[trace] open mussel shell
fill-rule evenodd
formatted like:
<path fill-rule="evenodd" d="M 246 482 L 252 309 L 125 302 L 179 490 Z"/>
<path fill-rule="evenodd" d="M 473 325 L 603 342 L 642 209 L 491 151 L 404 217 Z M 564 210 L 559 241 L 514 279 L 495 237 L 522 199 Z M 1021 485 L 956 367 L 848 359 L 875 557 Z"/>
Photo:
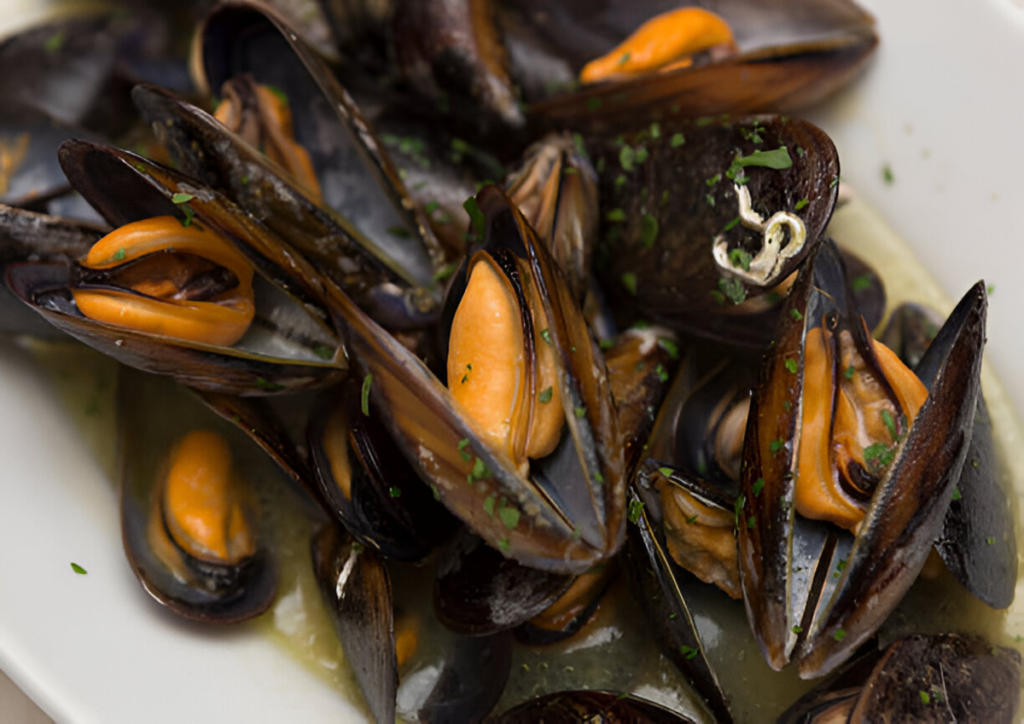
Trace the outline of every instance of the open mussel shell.
<path fill-rule="evenodd" d="M 612 554 L 621 544 L 624 520 L 624 487 L 622 454 L 615 417 L 603 367 L 580 312 L 550 258 L 500 190 L 489 186 L 476 198 L 484 220 L 484 248 L 500 249 L 507 260 L 519 259 L 540 293 L 559 370 L 558 379 L 565 418 L 563 434 L 553 454 L 532 464 L 526 476 L 504 451 L 493 450 L 474 421 L 462 412 L 452 393 L 413 355 L 342 296 L 336 299 L 339 322 L 345 327 L 345 346 L 357 363 L 384 422 L 421 476 L 436 488 L 440 500 L 487 543 L 523 564 L 560 573 L 579 573 Z M 450 294 L 458 294 L 466 286 L 464 273 L 456 276 Z"/>
<path fill-rule="evenodd" d="M 489 724 L 529 724 L 535 722 L 600 722 L 608 724 L 625 724 L 629 722 L 648 722 L 652 724 L 694 724 L 692 719 L 653 702 L 625 693 L 603 691 L 581 690 L 552 693 L 532 699 L 488 720 Z"/>
<path fill-rule="evenodd" d="M 318 293 L 311 285 L 311 276 L 287 267 L 282 259 L 268 261 L 259 250 L 279 248 L 273 234 L 248 217 L 224 197 L 182 175 L 127 152 L 75 140 L 62 146 L 59 158 L 70 180 L 113 226 L 163 215 L 181 216 L 182 208 L 171 200 L 185 194 L 189 211 L 195 215 L 194 223 L 206 225 L 244 250 L 258 270 L 255 278 L 256 318 L 241 341 L 230 347 L 185 341 L 100 322 L 81 315 L 69 291 L 71 268 L 67 262 L 26 263 L 10 266 L 6 278 L 12 291 L 56 327 L 132 367 L 169 376 L 193 387 L 242 395 L 258 395 L 324 386 L 344 376 L 346 364 L 327 312 L 315 302 Z"/>
<path fill-rule="evenodd" d="M 155 87 L 140 87 L 132 94 L 137 105 L 186 171 L 230 196 L 236 202 L 306 254 L 364 306 L 371 304 L 368 293 L 382 294 L 386 284 L 420 289 L 419 308 L 406 311 L 423 313 L 438 300 L 431 297 L 438 245 L 425 216 L 415 207 L 385 149 L 353 101 L 322 62 L 275 13 L 260 4 L 223 3 L 207 17 L 196 35 L 194 69 L 200 86 L 217 95 L 226 81 L 245 75 L 288 96 L 296 141 L 308 152 L 322 200 L 213 117 Z"/>
<path fill-rule="evenodd" d="M 253 455 L 249 441 L 238 431 L 208 413 L 182 389 L 166 380 L 123 369 L 119 384 L 119 403 L 122 540 L 130 566 L 145 590 L 160 603 L 183 617 L 211 623 L 235 623 L 257 616 L 270 606 L 277 592 L 277 569 L 266 548 L 258 512 L 259 487 L 278 483 L 276 470 L 263 455 Z M 232 470 L 239 500 L 235 512 L 222 518 L 226 536 L 245 536 L 238 525 L 253 539 L 243 546 L 233 537 L 227 550 L 255 548 L 241 556 L 218 557 L 213 546 L 199 554 L 203 541 L 193 544 L 175 530 L 196 530 L 182 522 L 187 516 L 207 513 L 199 507 L 185 509 L 179 518 L 168 510 L 167 477 L 176 463 L 175 446 L 201 428 L 202 434 L 221 437 L 230 453 Z M 194 501 L 214 505 L 196 486 Z M 217 463 L 196 460 L 203 474 Z M 240 525 L 237 511 L 241 509 L 245 522 Z"/>
<path fill-rule="evenodd" d="M 935 547 L 946 566 L 973 595 L 994 608 L 1007 608 L 1014 598 L 1018 567 L 1016 540 L 1013 530 L 1013 517 L 1004 478 L 995 449 L 991 419 L 983 395 L 979 394 L 968 453 Z M 942 361 L 932 346 L 943 322 L 934 312 L 909 303 L 895 309 L 882 338 L 891 340 L 900 357 L 921 376 L 930 376 Z"/>
<path fill-rule="evenodd" d="M 555 124 L 621 129 L 636 125 L 637 118 L 660 121 L 675 114 L 693 116 L 770 111 L 787 112 L 822 99 L 853 77 L 877 44 L 873 18 L 851 2 L 840 0 L 759 3 L 745 0 L 699 3 L 725 20 L 732 29 L 737 52 L 724 58 L 627 78 L 579 86 L 576 80 L 585 64 L 608 53 L 646 21 L 674 7 L 664 2 L 624 2 L 616 0 L 594 4 L 579 0 L 552 4 L 536 0 L 513 4 L 501 14 L 515 77 L 522 82 L 531 101 L 537 94 L 554 96 L 531 105 L 530 114 Z"/>
<path fill-rule="evenodd" d="M 951 315 L 934 347 L 941 363 L 920 379 L 929 394 L 907 434 L 895 448 L 889 465 L 882 472 L 856 536 L 827 523 L 805 519 L 794 511 L 794 487 L 804 401 L 804 340 L 811 329 L 826 323 L 843 325 L 859 342 L 858 350 L 866 349 L 866 332 L 850 304 L 840 259 L 833 244 L 825 241 L 800 273 L 781 319 L 774 344 L 764 362 L 748 420 L 738 515 L 754 524 L 739 526 L 739 562 L 748 617 L 765 658 L 775 668 L 783 667 L 795 650 L 802 678 L 812 678 L 832 671 L 876 631 L 916 578 L 938 535 L 967 453 L 978 392 L 986 307 L 984 288 L 980 283 L 970 290 Z"/>
<path fill-rule="evenodd" d="M 395 722 L 396 694 L 398 683 L 398 669 L 391 579 L 382 557 L 375 551 L 364 547 L 349 536 L 337 523 L 323 527 L 314 534 L 311 541 L 313 568 L 336 631 L 360 688 L 376 722 Z"/>
<path fill-rule="evenodd" d="M 635 492 L 631 498 L 631 510 L 637 511 L 627 529 L 626 558 L 625 564 L 633 590 L 643 609 L 659 648 L 688 679 L 719 723 L 732 722 L 728 700 L 708 659 L 693 621 L 685 593 L 688 586 L 700 585 L 672 560 L 662 532 L 662 520 L 657 519 L 657 498 L 653 491 L 642 491 L 639 497 Z"/>
<path fill-rule="evenodd" d="M 779 717 L 778 724 L 823 724 L 827 722 L 922 721 L 959 721 L 1007 723 L 1014 721 L 1020 698 L 1020 654 L 1011 648 L 993 646 L 979 637 L 953 634 L 941 634 L 929 636 L 917 635 L 894 642 L 884 650 L 869 651 L 853 661 L 836 677 L 810 691 Z"/>
<path fill-rule="evenodd" d="M 814 125 L 778 115 L 655 125 L 615 139 L 590 139 L 588 147 L 602 173 L 600 191 L 602 211 L 601 239 L 595 252 L 595 271 L 620 303 L 632 307 L 646 318 L 681 331 L 741 346 L 760 347 L 766 344 L 788 279 L 814 249 L 831 216 L 836 199 L 839 168 L 838 155 L 830 139 Z"/>
<path fill-rule="evenodd" d="M 458 525 L 445 508 L 434 500 L 432 494 L 403 456 L 367 399 L 363 408 L 361 387 L 355 380 L 343 383 L 339 396 L 330 396 L 311 421 L 308 443 L 323 499 L 353 537 L 365 546 L 372 547 L 391 560 L 418 561 L 449 536 Z"/>
<path fill-rule="evenodd" d="M 0 273 L 4 273 L 10 265 L 27 262 L 59 262 L 68 264 L 87 253 L 93 244 L 105 233 L 91 224 L 70 221 L 0 204 Z M 37 338 L 62 337 L 62 333 L 38 314 L 30 310 L 4 284 L 0 284 L 0 334 L 26 334 Z"/>

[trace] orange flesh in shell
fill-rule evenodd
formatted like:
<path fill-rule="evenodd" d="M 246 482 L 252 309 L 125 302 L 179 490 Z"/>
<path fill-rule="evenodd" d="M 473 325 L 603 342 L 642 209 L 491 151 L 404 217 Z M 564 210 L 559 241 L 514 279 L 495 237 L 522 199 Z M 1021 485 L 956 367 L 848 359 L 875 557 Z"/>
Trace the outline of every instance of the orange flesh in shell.
<path fill-rule="evenodd" d="M 320 186 L 309 154 L 303 146 L 294 140 L 292 117 L 287 101 L 264 84 L 256 84 L 259 114 L 259 138 L 244 138 L 249 144 L 259 146 L 269 158 L 288 171 L 299 184 L 319 203 L 322 197 Z M 215 118 L 231 130 L 238 132 L 243 125 L 241 109 L 236 105 L 238 99 L 230 93 L 225 93 L 225 97 L 214 112 Z"/>
<path fill-rule="evenodd" d="M 588 63 L 580 73 L 581 83 L 591 83 L 687 66 L 692 62 L 688 56 L 718 46 L 734 47 L 734 38 L 729 25 L 718 15 L 699 8 L 683 8 L 661 14 L 647 21 L 611 52 Z"/>
<path fill-rule="evenodd" d="M 535 627 L 549 631 L 563 631 L 586 611 L 614 571 L 611 566 L 600 566 L 577 577 L 566 591 L 544 611 L 531 619 L 529 623 Z M 599 606 L 594 608 L 593 615 L 597 612 Z"/>
<path fill-rule="evenodd" d="M 856 350 L 849 332 L 844 331 L 839 334 L 839 372 L 835 374 L 831 334 L 816 327 L 806 335 L 804 360 L 803 411 L 794 499 L 797 512 L 808 518 L 828 521 L 854 531 L 863 518 L 868 503 L 856 500 L 844 492 L 840 476 L 851 482 L 847 471 L 858 467 L 870 474 L 881 473 L 877 468 L 885 464 L 885 457 L 865 455 L 869 449 L 881 450 L 890 455 L 905 436 L 927 397 L 927 389 L 893 352 L 879 342 L 871 340 L 885 382 L 897 397 L 895 403 L 886 391 L 884 384 Z M 839 390 L 833 390 L 833 378 L 838 378 Z"/>
<path fill-rule="evenodd" d="M 188 433 L 178 444 L 172 454 L 163 495 L 164 515 L 169 532 L 179 546 L 195 558 L 219 563 L 236 564 L 255 553 L 255 537 L 244 512 L 243 493 L 232 472 L 231 452 L 225 439 L 213 431 L 199 430 Z"/>
<path fill-rule="evenodd" d="M 662 483 L 660 487 L 666 540 L 670 555 L 679 565 L 693 573 L 702 581 L 715 584 L 734 599 L 739 599 L 742 595 L 738 566 L 737 545 L 734 533 L 735 519 L 734 513 L 705 505 L 687 491 L 675 485 Z"/>
<path fill-rule="evenodd" d="M 82 266 L 95 270 L 114 269 L 133 262 L 132 270 L 123 275 L 128 282 L 123 292 L 112 288 L 71 289 L 77 306 L 84 316 L 106 323 L 143 332 L 219 346 L 231 346 L 244 335 L 254 317 L 253 268 L 244 256 L 215 233 L 196 224 L 186 227 L 175 217 L 168 216 L 148 219 L 123 226 L 99 240 L 89 251 Z M 237 285 L 204 300 L 190 299 L 185 284 L 196 275 L 216 268 L 225 267 L 237 280 Z"/>
<path fill-rule="evenodd" d="M 453 318 L 447 365 L 448 385 L 454 397 L 481 429 L 484 440 L 493 447 L 505 451 L 517 465 L 523 466 L 527 459 L 541 457 L 551 452 L 557 444 L 564 418 L 556 376 L 554 352 L 537 329 L 534 342 L 540 369 L 534 394 L 547 400 L 524 407 L 530 388 L 524 350 L 522 321 L 518 299 L 506 277 L 485 254 L 472 265 L 465 293 Z"/>

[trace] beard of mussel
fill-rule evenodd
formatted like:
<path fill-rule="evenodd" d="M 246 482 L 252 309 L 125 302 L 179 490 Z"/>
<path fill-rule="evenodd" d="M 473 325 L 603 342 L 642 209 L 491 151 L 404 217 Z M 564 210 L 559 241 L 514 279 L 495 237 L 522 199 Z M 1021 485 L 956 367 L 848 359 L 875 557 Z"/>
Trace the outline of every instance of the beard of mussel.
<path fill-rule="evenodd" d="M 152 497 L 147 529 L 147 538 L 154 553 L 180 581 L 188 585 L 203 588 L 214 594 L 231 592 L 256 553 L 256 539 L 248 497 L 234 472 L 231 453 L 227 443 L 219 434 L 206 430 L 195 430 L 182 437 L 171 450 L 159 476 L 159 491 Z"/>
<path fill-rule="evenodd" d="M 453 318 L 449 342 L 447 368 L 448 386 L 456 400 L 481 429 L 483 439 L 495 449 L 504 451 L 524 475 L 528 472 L 529 460 L 542 458 L 553 451 L 561 437 L 564 420 L 555 350 L 547 339 L 547 322 L 535 283 L 512 283 L 529 273 L 508 254 L 500 263 L 487 252 L 477 252 L 467 267 L 467 287 Z"/>

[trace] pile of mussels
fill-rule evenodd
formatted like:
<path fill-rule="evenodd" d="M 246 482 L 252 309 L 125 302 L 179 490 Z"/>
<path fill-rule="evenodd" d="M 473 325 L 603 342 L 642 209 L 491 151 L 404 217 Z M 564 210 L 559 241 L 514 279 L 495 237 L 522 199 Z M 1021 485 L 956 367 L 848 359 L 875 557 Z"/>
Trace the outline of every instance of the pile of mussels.
<path fill-rule="evenodd" d="M 919 307 L 900 307 L 875 339 L 885 311 L 884 292 L 870 268 L 823 235 L 837 200 L 840 164 L 832 141 L 814 125 L 783 114 L 824 97 L 857 72 L 877 43 L 872 17 L 844 0 L 706 2 L 687 8 L 665 0 L 326 1 L 302 33 L 266 5 L 236 1 L 168 13 L 147 5 L 35 28 L 0 45 L 0 64 L 24 70 L 3 80 L 0 223 L 4 332 L 49 337 L 67 334 L 135 369 L 171 377 L 246 434 L 286 473 L 314 526 L 310 560 L 367 704 L 377 721 L 394 722 L 400 667 L 417 643 L 393 603 L 389 566 L 425 559 L 433 572 L 433 607 L 422 611 L 457 634 L 414 718 L 424 721 L 478 721 L 490 715 L 508 678 L 513 646 L 546 646 L 582 631 L 616 581 L 636 594 L 657 644 L 691 684 L 707 719 L 730 722 L 734 715 L 690 614 L 690 591 L 740 601 L 765 661 L 823 682 L 790 707 L 780 721 L 1012 721 L 1018 704 L 1020 655 L 952 632 L 879 643 L 877 632 L 921 573 L 945 569 L 988 607 L 1009 607 L 1017 574 L 1014 535 L 979 382 L 986 314 L 985 288 L 973 286 L 945 322 Z M 269 608 L 277 593 L 275 553 L 223 435 L 197 428 L 181 435 L 150 475 L 124 464 L 122 519 L 126 555 L 147 592 L 180 614 L 216 624 L 248 620 Z M 574 691 L 538 698 L 506 710 L 493 721 L 692 721 L 681 714 L 624 692 Z M 298 396 L 302 429 L 281 419 L 282 397 Z"/>

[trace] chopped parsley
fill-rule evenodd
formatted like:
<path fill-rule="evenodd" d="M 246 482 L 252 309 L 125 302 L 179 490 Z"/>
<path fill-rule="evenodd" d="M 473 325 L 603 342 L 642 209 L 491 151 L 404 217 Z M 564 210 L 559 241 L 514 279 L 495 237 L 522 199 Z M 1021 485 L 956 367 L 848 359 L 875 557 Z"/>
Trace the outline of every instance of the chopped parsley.
<path fill-rule="evenodd" d="M 548 328 L 544 328 L 540 333 L 541 338 L 548 344 L 552 344 L 552 340 L 550 332 Z"/>
<path fill-rule="evenodd" d="M 619 161 L 621 166 L 624 171 L 629 172 L 633 170 L 633 164 L 636 159 L 636 155 L 632 147 L 624 144 L 619 153 Z"/>
<path fill-rule="evenodd" d="M 802 313 L 798 310 L 794 308 L 790 310 L 790 316 L 796 321 L 802 321 L 803 317 Z"/>
<path fill-rule="evenodd" d="M 75 562 L 70 563 L 71 568 L 76 574 L 83 575 L 87 574 L 87 570 Z"/>
<path fill-rule="evenodd" d="M 658 343 L 668 354 L 671 359 L 675 360 L 679 359 L 679 348 L 675 341 L 667 338 L 659 338 Z"/>
<path fill-rule="evenodd" d="M 894 420 L 891 414 L 888 410 L 882 409 L 881 414 L 882 420 L 890 434 L 891 437 L 894 442 L 898 440 L 898 436 Z"/>
<path fill-rule="evenodd" d="M 931 697 L 928 692 L 923 690 L 919 690 L 920 699 L 923 705 L 931 705 Z"/>
<path fill-rule="evenodd" d="M 335 350 L 329 346 L 325 345 L 317 345 L 312 350 L 315 355 L 320 358 L 328 361 L 334 357 Z"/>
<path fill-rule="evenodd" d="M 637 279 L 635 274 L 631 272 L 625 272 L 621 278 L 622 282 L 631 295 L 636 296 L 637 292 Z"/>
<path fill-rule="evenodd" d="M 835 631 L 833 636 L 837 642 L 841 642 L 845 638 L 846 634 L 845 629 L 840 628 Z"/>
<path fill-rule="evenodd" d="M 962 495 L 958 487 L 954 487 L 954 490 L 952 496 L 952 501 L 958 501 L 962 499 Z"/>
<path fill-rule="evenodd" d="M 738 169 L 749 167 L 760 167 L 775 170 L 783 170 L 791 168 L 793 163 L 786 146 L 782 146 L 777 149 L 767 151 L 755 150 L 750 156 L 741 156 L 734 158 L 729 170 L 735 176 Z"/>
<path fill-rule="evenodd" d="M 891 185 L 894 181 L 894 176 L 891 168 L 889 164 L 885 164 L 882 170 L 882 174 L 884 182 Z"/>
<path fill-rule="evenodd" d="M 720 292 L 734 304 L 741 304 L 746 298 L 746 290 L 742 282 L 737 279 L 731 278 L 720 278 L 718 284 Z"/>
<path fill-rule="evenodd" d="M 799 367 L 797 361 L 791 358 L 786 358 L 784 364 L 787 371 L 793 374 L 797 373 Z"/>
<path fill-rule="evenodd" d="M 58 31 L 48 37 L 43 46 L 44 49 L 47 53 L 52 54 L 60 50 L 66 40 L 66 34 L 62 31 Z"/>
<path fill-rule="evenodd" d="M 681 652 L 687 660 L 691 660 L 695 658 L 699 653 L 699 649 L 689 646 L 683 645 L 679 648 Z"/>
<path fill-rule="evenodd" d="M 114 262 L 115 261 L 119 262 L 124 260 L 126 256 L 126 250 L 123 248 L 119 248 L 115 253 L 112 258 Z"/>
<path fill-rule="evenodd" d="M 804 208 L 809 204 L 809 198 L 803 198 L 796 203 L 795 207 L 794 207 L 796 211 L 800 211 Z"/>
<path fill-rule="evenodd" d="M 802 633 L 803 629 L 802 627 L 798 625 L 794 625 L 792 628 L 793 633 L 798 634 Z"/>
<path fill-rule="evenodd" d="M 683 134 L 677 132 L 671 137 L 670 142 L 670 146 L 673 148 L 677 148 L 685 143 L 685 138 Z"/>
<path fill-rule="evenodd" d="M 745 271 L 750 272 L 750 264 L 753 258 L 751 254 L 740 248 L 734 248 L 728 252 L 728 258 L 733 267 L 741 268 Z M 733 220 L 738 222 L 738 218 Z"/>
<path fill-rule="evenodd" d="M 854 292 L 865 291 L 871 288 L 874 278 L 874 274 L 870 272 L 863 273 L 865 274 L 860 275 L 853 280 L 851 285 Z"/>
<path fill-rule="evenodd" d="M 844 377 L 848 380 L 852 379 L 856 370 L 852 364 L 844 371 Z"/>
<path fill-rule="evenodd" d="M 538 401 L 542 404 L 546 404 L 550 402 L 552 398 L 553 394 L 553 387 L 549 386 L 538 394 Z"/>
<path fill-rule="evenodd" d="M 754 497 L 759 496 L 764 486 L 765 482 L 763 478 L 758 478 L 753 485 L 753 493 Z"/>
<path fill-rule="evenodd" d="M 509 530 L 514 530 L 517 526 L 521 515 L 518 509 L 511 507 L 500 507 L 498 510 L 498 517 Z"/>
<path fill-rule="evenodd" d="M 626 215 L 624 210 L 620 208 L 616 208 L 609 211 L 606 215 L 606 220 L 614 222 L 622 222 L 626 220 Z"/>
<path fill-rule="evenodd" d="M 644 503 L 639 500 L 631 500 L 629 503 L 628 514 L 628 518 L 631 523 L 637 524 L 644 507 Z"/>
<path fill-rule="evenodd" d="M 658 236 L 659 230 L 659 224 L 657 218 L 649 214 L 644 214 L 641 220 L 641 232 L 640 239 L 644 246 L 649 249 L 653 246 Z"/>
<path fill-rule="evenodd" d="M 363 415 L 367 417 L 369 416 L 369 408 L 370 394 L 373 377 L 372 374 L 367 374 L 363 381 L 361 392 L 361 410 Z"/>
<path fill-rule="evenodd" d="M 782 439 L 778 439 L 770 442 L 769 449 L 771 453 L 775 454 L 782 450 L 786 442 Z"/>
<path fill-rule="evenodd" d="M 574 412 L 577 418 L 581 419 L 585 417 L 586 413 L 586 408 L 581 406 L 575 407 Z"/>
<path fill-rule="evenodd" d="M 389 495 L 393 498 L 397 498 L 401 496 L 401 490 L 397 487 L 391 487 L 389 490 Z"/>
<path fill-rule="evenodd" d="M 475 236 L 479 240 L 483 240 L 486 226 L 486 220 L 479 206 L 475 197 L 471 196 L 463 203 L 463 207 L 470 217 Z"/>

